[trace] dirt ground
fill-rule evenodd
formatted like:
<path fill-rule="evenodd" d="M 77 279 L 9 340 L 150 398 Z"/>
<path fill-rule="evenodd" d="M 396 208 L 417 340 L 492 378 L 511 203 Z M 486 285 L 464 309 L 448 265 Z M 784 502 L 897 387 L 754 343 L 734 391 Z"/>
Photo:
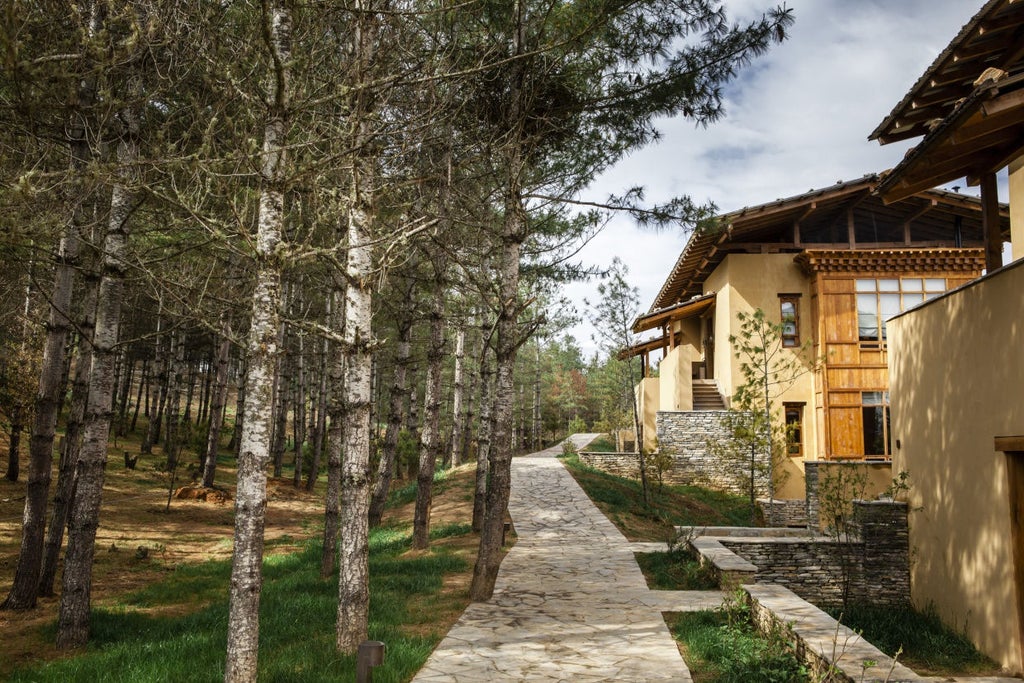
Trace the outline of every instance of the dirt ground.
<path fill-rule="evenodd" d="M 223 493 L 201 500 L 173 498 L 167 508 L 170 475 L 160 470 L 163 458 L 159 453 L 141 457 L 135 470 L 126 470 L 121 453 L 127 446 L 123 443 L 110 451 L 97 538 L 93 583 L 93 606 L 117 605 L 119 596 L 161 579 L 179 564 L 229 558 L 232 552 L 234 469 L 218 466 L 217 485 Z M 322 529 L 324 476 L 312 492 L 294 488 L 290 479 L 269 479 L 266 530 L 267 554 L 290 552 Z M 3 644 L 0 674 L 21 663 L 64 656 L 40 633 L 40 627 L 56 621 L 59 597 L 40 599 L 38 608 L 22 612 L 0 611 L 0 640 Z M 0 590 L 5 596 L 13 579 L 20 544 L 27 464 L 23 462 L 21 480 L 15 484 L 0 477 Z M 431 630 L 447 630 L 468 603 L 468 588 L 476 552 L 476 536 L 442 539 L 468 560 L 470 570 L 445 577 L 445 607 L 432 619 Z M 434 525 L 470 520 L 472 507 L 472 471 L 464 467 L 446 486 L 446 492 L 435 500 L 431 518 Z M 387 519 L 412 521 L 412 504 L 388 511 Z M 187 474 L 177 476 L 176 488 L 189 484 Z M 60 573 L 55 589 L 60 590 Z M 196 609 L 194 604 L 181 609 Z"/>

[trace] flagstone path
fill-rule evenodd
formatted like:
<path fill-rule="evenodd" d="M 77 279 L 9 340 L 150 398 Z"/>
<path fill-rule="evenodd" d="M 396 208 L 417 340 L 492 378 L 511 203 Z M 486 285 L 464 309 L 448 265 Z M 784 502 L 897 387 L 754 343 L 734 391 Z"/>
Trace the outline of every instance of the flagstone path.
<path fill-rule="evenodd" d="M 518 539 L 501 565 L 493 598 L 488 602 L 471 604 L 414 679 L 418 683 L 492 681 L 691 681 L 691 677 L 661 616 L 662 611 L 687 611 L 714 608 L 721 604 L 721 592 L 650 591 L 632 553 L 664 548 L 663 544 L 631 544 L 590 500 L 557 458 L 561 446 L 513 459 L 510 512 Z M 587 434 L 571 437 L 580 447 L 598 435 Z"/>

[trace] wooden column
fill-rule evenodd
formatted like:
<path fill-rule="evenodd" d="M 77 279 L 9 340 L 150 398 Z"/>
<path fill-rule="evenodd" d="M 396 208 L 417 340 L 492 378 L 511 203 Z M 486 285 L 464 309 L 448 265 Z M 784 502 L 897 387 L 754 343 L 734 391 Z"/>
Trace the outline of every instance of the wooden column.
<path fill-rule="evenodd" d="M 848 240 L 850 249 L 855 249 L 856 245 L 855 227 L 855 223 L 853 210 L 852 206 L 846 210 Z"/>
<path fill-rule="evenodd" d="M 1002 266 L 1002 240 L 1000 228 L 1000 222 L 997 181 L 995 173 L 989 173 L 982 176 L 980 184 L 981 194 L 983 228 L 985 238 L 986 270 L 989 274 Z"/>
<path fill-rule="evenodd" d="M 1013 550 L 1014 578 L 1017 605 L 1018 639 L 1022 659 L 1024 663 L 1024 436 L 995 437 L 995 450 L 1005 452 L 1009 495 L 1011 540 Z"/>

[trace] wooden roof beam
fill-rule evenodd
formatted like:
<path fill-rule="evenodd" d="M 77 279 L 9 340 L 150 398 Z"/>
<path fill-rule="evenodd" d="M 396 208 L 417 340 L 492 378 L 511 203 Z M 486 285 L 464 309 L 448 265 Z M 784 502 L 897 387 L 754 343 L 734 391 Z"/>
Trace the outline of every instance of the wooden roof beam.
<path fill-rule="evenodd" d="M 1004 148 L 993 153 L 982 159 L 978 166 L 978 170 L 967 174 L 966 181 L 969 186 L 976 186 L 980 184 L 981 180 L 980 176 L 987 173 L 995 173 L 1007 166 L 1015 159 L 1021 155 L 1020 147 L 1014 146 L 1010 148 Z"/>
<path fill-rule="evenodd" d="M 926 205 L 915 211 L 906 215 L 900 222 L 907 225 L 920 218 L 939 205 L 939 201 L 933 198 Z"/>

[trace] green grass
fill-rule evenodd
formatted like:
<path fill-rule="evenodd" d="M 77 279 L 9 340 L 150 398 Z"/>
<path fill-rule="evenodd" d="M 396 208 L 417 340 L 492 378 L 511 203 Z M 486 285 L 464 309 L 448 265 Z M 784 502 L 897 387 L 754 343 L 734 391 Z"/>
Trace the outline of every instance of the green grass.
<path fill-rule="evenodd" d="M 673 636 L 684 645 L 687 664 L 693 674 L 695 683 L 799 683 L 808 680 L 807 673 L 792 651 L 789 634 L 782 630 L 775 630 L 764 636 L 759 635 L 752 626 L 748 609 L 735 603 L 721 610 L 670 614 L 668 620 Z"/>
<path fill-rule="evenodd" d="M 712 572 L 689 553 L 682 551 L 669 551 L 652 553 L 635 553 L 637 561 L 651 589 L 660 590 L 713 590 L 719 588 L 717 579 Z"/>
<path fill-rule="evenodd" d="M 607 435 L 601 435 L 584 447 L 583 450 L 595 452 L 612 453 L 617 452 L 616 443 Z"/>
<path fill-rule="evenodd" d="M 893 656 L 902 649 L 898 657 L 899 661 L 914 670 L 932 675 L 947 675 L 994 672 L 999 669 L 998 665 L 976 649 L 966 637 L 943 624 L 933 608 L 920 612 L 909 607 L 904 609 L 865 605 L 852 605 L 842 614 L 839 609 L 829 611 L 833 616 L 849 627 L 862 633 L 863 637 L 888 655 Z"/>
<path fill-rule="evenodd" d="M 227 589 L 231 563 L 222 561 L 180 566 L 169 578 L 127 596 L 120 610 L 93 610 L 91 643 L 83 655 L 14 671 L 11 681 L 220 681 L 223 677 L 227 622 Z M 302 552 L 271 556 L 264 561 L 264 579 L 260 615 L 260 681 L 325 681 L 355 680 L 355 657 L 338 655 L 333 644 L 337 604 L 337 580 L 319 579 L 320 544 L 311 541 Z M 444 573 L 466 569 L 466 561 L 442 548 L 426 555 L 403 557 L 411 542 L 409 529 L 385 528 L 372 530 L 370 544 L 371 605 L 369 635 L 388 644 L 384 665 L 373 670 L 376 681 L 406 681 L 419 669 L 443 634 L 431 633 L 428 609 L 418 623 L 411 612 L 440 591 Z M 143 613 L 135 608 L 207 603 L 182 617 Z M 440 538 L 469 533 L 466 524 L 437 526 L 430 536 Z M 419 625 L 426 636 L 407 636 L 401 627 L 410 623 Z"/>
<path fill-rule="evenodd" d="M 644 504 L 640 482 L 610 474 L 583 464 L 576 455 L 567 455 L 561 459 L 577 481 L 590 497 L 627 537 L 633 540 L 665 541 L 674 535 L 674 527 L 681 525 L 703 525 L 750 526 L 750 512 L 748 500 L 743 497 L 693 486 L 676 486 L 651 484 L 651 502 Z"/>
<path fill-rule="evenodd" d="M 413 479 L 400 488 L 391 490 L 388 497 L 386 505 L 389 507 L 397 507 L 415 501 L 417 492 L 417 481 Z M 454 470 L 450 468 L 446 469 L 439 469 L 435 471 L 433 479 L 434 486 L 432 492 L 436 496 L 445 490 L 449 482 L 448 481 Z"/>

